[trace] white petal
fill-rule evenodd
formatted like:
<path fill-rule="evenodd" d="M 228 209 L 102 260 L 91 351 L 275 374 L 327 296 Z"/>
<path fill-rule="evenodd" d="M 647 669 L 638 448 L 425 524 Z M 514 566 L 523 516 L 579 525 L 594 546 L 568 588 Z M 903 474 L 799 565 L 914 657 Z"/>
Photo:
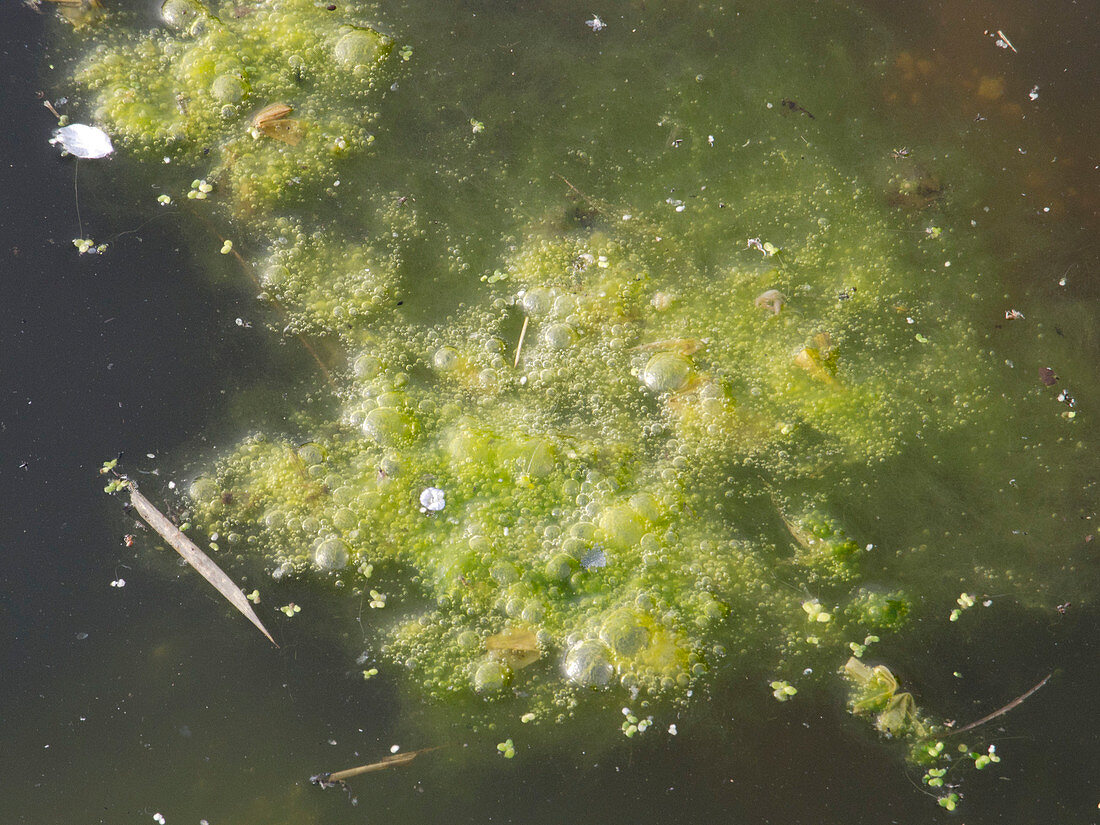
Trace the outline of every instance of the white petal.
<path fill-rule="evenodd" d="M 428 487 L 421 492 L 420 497 L 420 502 L 423 508 L 428 511 L 437 512 L 441 510 L 445 507 L 445 494 L 442 489 L 434 487 Z"/>
<path fill-rule="evenodd" d="M 101 158 L 109 155 L 115 150 L 107 133 L 96 127 L 80 124 L 73 124 L 56 130 L 50 144 L 60 144 L 65 151 L 79 158 Z"/>

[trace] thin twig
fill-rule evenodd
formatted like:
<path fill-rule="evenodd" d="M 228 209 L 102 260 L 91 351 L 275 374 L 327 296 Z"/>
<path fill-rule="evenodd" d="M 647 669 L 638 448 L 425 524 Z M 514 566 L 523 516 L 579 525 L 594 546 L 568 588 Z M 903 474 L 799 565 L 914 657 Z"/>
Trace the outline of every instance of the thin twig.
<path fill-rule="evenodd" d="M 334 390 L 338 387 L 316 350 L 303 333 L 297 331 L 295 335 L 315 361 L 327 382 Z M 229 251 L 238 262 L 245 273 L 253 282 L 259 290 L 263 290 L 263 287 L 252 268 L 239 252 L 234 248 Z M 195 210 L 190 210 L 203 220 L 218 239 L 225 243 L 226 239 L 208 218 Z M 269 300 L 286 319 L 290 318 L 290 312 L 272 295 Z"/>
<path fill-rule="evenodd" d="M 582 192 L 560 173 L 555 173 L 557 177 L 563 181 L 573 192 L 585 201 L 590 201 L 590 198 Z"/>
<path fill-rule="evenodd" d="M 518 367 L 518 364 L 529 323 L 530 316 L 525 316 L 515 354 L 514 363 L 514 368 Z"/>
<path fill-rule="evenodd" d="M 936 738 L 943 738 L 969 731 L 1005 714 L 1014 709 L 1044 686 L 1054 676 L 1053 671 L 1023 694 L 997 710 L 978 720 L 956 730 L 941 734 Z"/>
<path fill-rule="evenodd" d="M 1006 35 L 1001 30 L 997 30 L 997 34 L 1004 42 L 1014 53 L 1018 53 L 1017 50 Z"/>
<path fill-rule="evenodd" d="M 82 227 L 82 223 L 79 203 L 78 180 L 79 160 L 77 157 L 74 161 L 74 198 L 76 213 L 78 220 L 78 237 L 83 239 L 84 235 Z"/>
<path fill-rule="evenodd" d="M 373 763 L 328 774 L 323 773 L 311 777 L 310 781 L 324 788 L 340 785 L 347 779 L 360 775 L 405 765 L 414 760 L 418 755 L 440 749 L 444 746 L 436 746 L 400 754 L 393 754 Z"/>

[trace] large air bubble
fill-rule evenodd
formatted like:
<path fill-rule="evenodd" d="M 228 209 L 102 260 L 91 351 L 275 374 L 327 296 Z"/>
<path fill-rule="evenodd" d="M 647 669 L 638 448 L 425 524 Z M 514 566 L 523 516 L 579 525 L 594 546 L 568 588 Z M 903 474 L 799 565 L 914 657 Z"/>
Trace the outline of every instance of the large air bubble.
<path fill-rule="evenodd" d="M 584 687 L 603 687 L 609 684 L 613 675 L 613 668 L 610 662 L 610 652 L 606 644 L 593 638 L 577 642 L 567 652 L 563 661 L 563 673 L 568 680 Z"/>
<path fill-rule="evenodd" d="M 615 611 L 608 616 L 600 630 L 600 639 L 608 645 L 618 656 L 633 657 L 640 653 L 649 643 L 651 633 L 641 622 L 639 616 L 629 609 L 624 608 Z"/>
<path fill-rule="evenodd" d="M 208 12 L 205 6 L 195 0 L 165 0 L 161 7 L 161 17 L 167 27 L 174 30 L 191 33 L 198 22 L 206 18 Z"/>
<path fill-rule="evenodd" d="M 508 671 L 504 665 L 494 660 L 490 660 L 481 663 L 475 672 L 473 680 L 475 690 L 479 692 L 496 692 L 502 689 L 507 681 Z"/>
<path fill-rule="evenodd" d="M 345 542 L 338 538 L 331 538 L 322 542 L 315 550 L 313 554 L 313 562 L 317 569 L 323 572 L 333 572 L 341 570 L 346 567 L 349 557 L 349 549 Z"/>
<path fill-rule="evenodd" d="M 660 352 L 651 357 L 644 369 L 641 376 L 644 383 L 652 391 L 657 393 L 674 392 L 681 390 L 687 385 L 692 375 L 693 367 L 691 360 L 685 356 L 674 352 Z"/>
<path fill-rule="evenodd" d="M 346 68 L 353 69 L 359 67 L 369 68 L 375 64 L 384 53 L 388 41 L 382 34 L 366 29 L 354 29 L 341 37 L 337 42 L 334 48 L 334 56 L 337 63 Z"/>
<path fill-rule="evenodd" d="M 402 413 L 391 407 L 378 407 L 367 414 L 362 424 L 363 433 L 381 446 L 387 447 L 405 444 L 411 440 L 414 430 L 412 422 Z"/>

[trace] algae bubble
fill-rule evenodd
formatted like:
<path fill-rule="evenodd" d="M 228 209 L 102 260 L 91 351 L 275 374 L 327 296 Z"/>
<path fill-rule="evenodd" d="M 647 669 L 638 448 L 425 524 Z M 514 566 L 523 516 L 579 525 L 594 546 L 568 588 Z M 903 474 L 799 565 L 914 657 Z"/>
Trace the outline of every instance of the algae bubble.
<path fill-rule="evenodd" d="M 600 639 L 610 647 L 618 656 L 627 657 L 633 657 L 640 653 L 649 643 L 651 636 L 649 631 L 630 610 L 620 609 L 611 614 L 604 622 L 599 633 Z"/>
<path fill-rule="evenodd" d="M 204 5 L 196 0 L 165 0 L 161 6 L 161 16 L 166 26 L 172 29 L 188 33 L 193 33 L 198 22 L 207 18 L 209 13 Z"/>
<path fill-rule="evenodd" d="M 655 355 L 647 362 L 642 374 L 642 380 L 649 389 L 656 393 L 675 392 L 682 389 L 687 385 L 692 373 L 692 363 L 688 357 L 672 352 L 663 352 Z"/>
<path fill-rule="evenodd" d="M 384 56 L 391 43 L 388 38 L 375 31 L 364 28 L 353 28 L 338 39 L 334 47 L 333 53 L 336 60 L 342 66 L 362 71 L 369 70 Z"/>
<path fill-rule="evenodd" d="M 611 681 L 614 671 L 610 661 L 610 652 L 605 644 L 597 640 L 589 640 L 578 641 L 566 652 L 562 666 L 563 672 L 570 681 L 582 687 L 596 688 L 607 686 Z"/>
<path fill-rule="evenodd" d="M 490 693 L 502 690 L 506 683 L 508 674 L 506 668 L 501 663 L 494 661 L 485 661 L 478 666 L 473 678 L 474 689 L 480 693 Z"/>
<path fill-rule="evenodd" d="M 343 570 L 347 566 L 349 558 L 349 550 L 345 542 L 337 538 L 329 538 L 318 545 L 313 554 L 313 563 L 319 571 L 327 573 Z"/>

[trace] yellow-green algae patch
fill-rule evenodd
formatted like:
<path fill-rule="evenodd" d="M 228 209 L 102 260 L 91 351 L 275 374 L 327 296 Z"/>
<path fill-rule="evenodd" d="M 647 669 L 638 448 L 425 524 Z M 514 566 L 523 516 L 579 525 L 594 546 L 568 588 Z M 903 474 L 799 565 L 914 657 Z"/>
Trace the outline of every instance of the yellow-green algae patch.
<path fill-rule="evenodd" d="M 151 160 L 177 160 L 194 169 L 194 173 L 226 186 L 238 215 L 309 201 L 334 183 L 339 160 L 361 153 L 374 140 L 369 130 L 393 40 L 372 28 L 345 3 L 337 12 L 309 0 L 280 0 L 245 6 L 232 0 L 206 5 L 195 0 L 166 0 L 161 9 L 162 27 L 134 34 L 122 26 L 112 27 L 112 14 L 99 26 L 101 41 L 76 72 L 75 81 L 94 94 L 94 115 L 121 144 Z M 280 103 L 289 110 L 281 118 L 284 129 L 273 128 L 263 112 Z"/>
<path fill-rule="evenodd" d="M 262 276 L 301 329 L 330 332 L 348 342 L 348 367 L 339 382 L 340 420 L 314 426 L 307 447 L 282 438 L 250 438 L 192 492 L 195 516 L 207 530 L 236 535 L 265 557 L 276 576 L 320 570 L 362 587 L 361 570 L 390 595 L 376 621 L 384 651 L 432 696 L 524 696 L 525 707 L 561 710 L 598 687 L 681 699 L 733 650 L 753 651 L 754 662 L 779 668 L 836 654 L 848 640 L 901 625 L 908 611 L 906 597 L 861 587 L 862 550 L 827 513 L 828 495 L 792 495 L 789 485 L 830 467 L 875 465 L 932 427 L 957 426 L 985 391 L 980 364 L 964 356 L 977 340 L 963 308 L 937 309 L 928 290 L 902 265 L 904 242 L 888 231 L 877 199 L 821 164 L 825 181 L 768 195 L 780 214 L 811 206 L 824 220 L 771 259 L 737 242 L 719 266 L 702 267 L 673 229 L 635 213 L 626 222 L 607 211 L 594 227 L 578 233 L 533 232 L 502 263 L 483 301 L 460 307 L 437 323 L 415 324 L 365 311 L 363 274 L 375 266 L 368 247 L 335 248 L 322 236 L 301 237 L 273 250 Z M 485 647 L 491 636 L 520 631 L 535 634 L 539 660 L 521 667 Z M 755 300 L 767 288 L 787 296 L 778 313 Z"/>
<path fill-rule="evenodd" d="M 827 34 L 795 3 L 714 16 L 711 36 L 738 45 L 736 73 L 705 42 L 679 80 L 634 46 L 599 40 L 624 73 L 614 95 L 586 79 L 573 89 L 573 106 L 527 122 L 523 100 L 509 100 L 493 120 L 481 110 L 489 75 L 453 73 L 445 101 L 424 93 L 410 114 L 425 142 L 407 155 L 386 139 L 388 174 L 377 173 L 370 128 L 385 129 L 378 105 L 397 65 L 393 44 L 358 7 L 287 0 L 250 4 L 169 0 L 155 30 L 130 34 L 107 17 L 77 73 L 95 116 L 132 155 L 209 179 L 198 191 L 226 204 L 249 269 L 283 334 L 315 342 L 332 380 L 332 408 L 243 440 L 190 486 L 192 519 L 222 554 L 258 557 L 273 578 L 309 577 L 323 596 L 356 598 L 377 665 L 471 722 L 562 720 L 583 702 L 597 708 L 697 699 L 730 668 L 756 676 L 760 694 L 790 701 L 810 679 L 835 678 L 846 660 L 853 712 L 866 713 L 886 735 L 909 738 L 933 788 L 948 759 L 926 736 L 936 727 L 874 654 L 878 635 L 896 630 L 944 584 L 940 569 L 900 585 L 897 569 L 923 564 L 929 553 L 900 541 L 883 551 L 848 518 L 843 480 L 897 467 L 908 448 L 979 419 L 995 396 L 982 271 L 994 267 L 951 198 L 987 199 L 973 179 L 930 190 L 920 165 L 883 152 L 875 172 L 866 158 L 876 126 L 851 95 L 857 51 L 877 49 L 858 11 L 829 7 L 855 36 Z M 669 10 L 680 43 L 696 43 L 700 20 Z M 775 97 L 813 94 L 814 122 Z M 463 155 L 447 132 L 449 109 L 459 109 Z M 612 203 L 584 196 L 558 170 L 586 188 L 630 202 Z M 467 130 L 467 103 L 489 128 Z M 767 47 L 750 49 L 751 33 L 767 29 Z M 859 133 L 858 151 L 835 130 Z M 506 211 L 515 225 L 480 213 Z"/>

